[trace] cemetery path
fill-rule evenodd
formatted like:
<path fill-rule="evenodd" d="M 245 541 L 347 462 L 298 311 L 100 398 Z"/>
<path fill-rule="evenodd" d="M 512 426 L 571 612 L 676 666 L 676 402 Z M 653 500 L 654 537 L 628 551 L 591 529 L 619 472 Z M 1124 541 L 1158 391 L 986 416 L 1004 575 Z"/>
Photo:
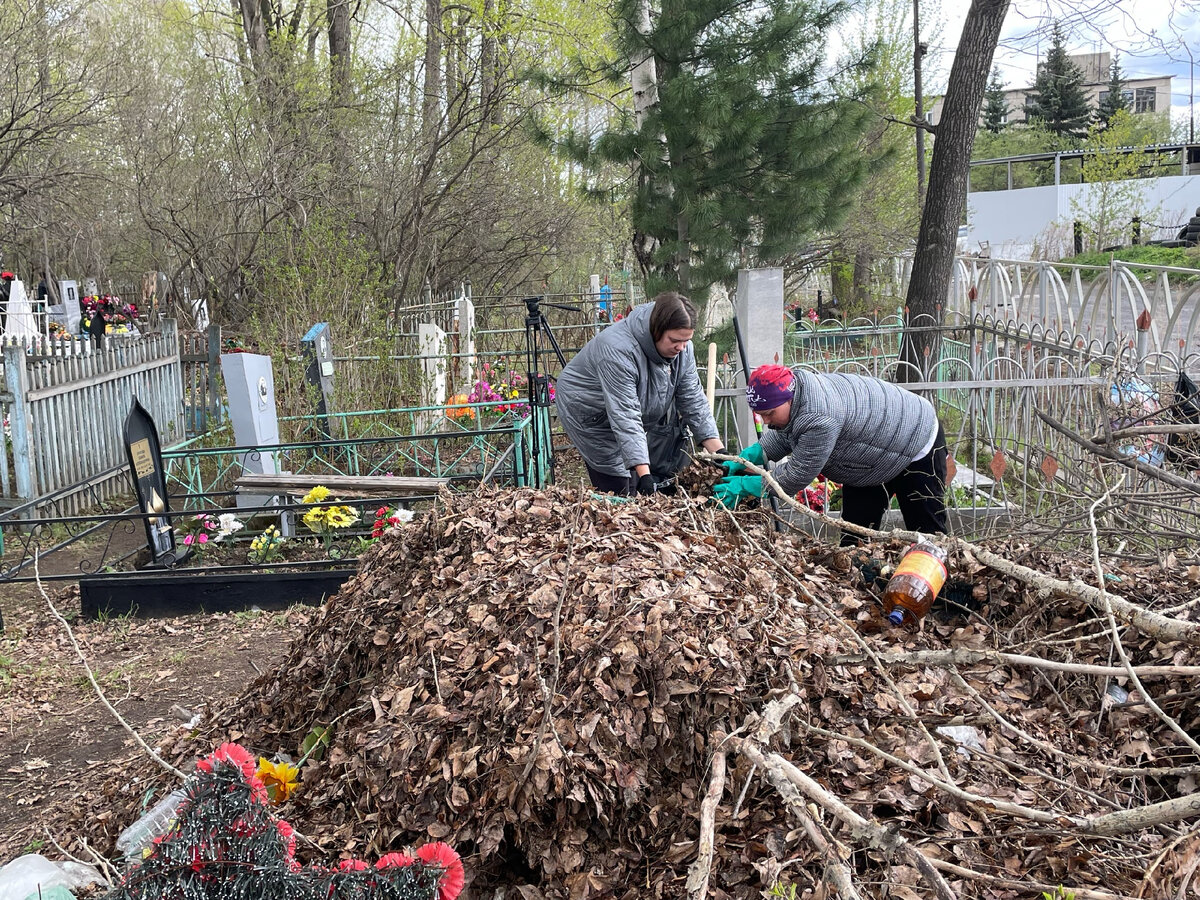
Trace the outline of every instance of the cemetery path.
<path fill-rule="evenodd" d="M 148 758 L 136 755 L 133 737 L 99 701 L 61 623 L 51 615 L 35 584 L 14 584 L 0 588 L 0 603 L 6 626 L 0 645 L 0 862 L 29 851 L 57 856 L 52 839 L 67 847 L 71 835 L 49 835 L 38 823 L 43 816 L 52 816 L 54 803 L 73 802 L 90 777 L 97 777 L 113 760 L 134 754 L 128 777 L 136 782 L 155 766 Z M 254 677 L 279 662 L 291 633 L 305 625 L 315 610 L 299 606 L 277 613 L 200 614 L 169 619 L 110 618 L 104 621 L 79 621 L 78 588 L 53 582 L 47 589 L 56 607 L 71 623 L 72 630 L 108 700 L 150 746 L 207 704 L 221 705 L 237 697 Z"/>

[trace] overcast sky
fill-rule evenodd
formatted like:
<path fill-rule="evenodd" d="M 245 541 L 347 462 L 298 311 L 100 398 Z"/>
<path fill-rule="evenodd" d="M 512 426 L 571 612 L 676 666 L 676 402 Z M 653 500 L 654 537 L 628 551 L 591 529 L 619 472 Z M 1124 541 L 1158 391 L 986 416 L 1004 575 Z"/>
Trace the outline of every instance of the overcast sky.
<path fill-rule="evenodd" d="M 1124 77 L 1172 76 L 1172 106 L 1176 115 L 1187 115 L 1191 75 L 1189 51 L 1200 65 L 1200 0 L 1013 0 L 994 59 L 1007 88 L 1027 87 L 1033 83 L 1036 64 L 1049 47 L 1052 22 L 1058 19 L 1066 36 L 1068 53 L 1105 52 L 1119 53 Z M 940 11 L 929 1 L 934 15 L 928 19 L 922 12 L 922 33 L 938 34 L 929 44 L 931 80 L 927 92 L 942 93 L 971 0 L 940 0 Z"/>

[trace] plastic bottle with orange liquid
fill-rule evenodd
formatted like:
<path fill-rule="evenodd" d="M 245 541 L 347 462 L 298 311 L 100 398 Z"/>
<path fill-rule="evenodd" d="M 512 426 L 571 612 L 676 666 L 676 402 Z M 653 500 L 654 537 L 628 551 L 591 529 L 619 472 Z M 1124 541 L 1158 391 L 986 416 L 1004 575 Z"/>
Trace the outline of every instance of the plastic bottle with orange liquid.
<path fill-rule="evenodd" d="M 929 541 L 921 541 L 911 547 L 902 559 L 887 585 L 882 598 L 883 605 L 888 621 L 895 625 L 915 624 L 928 613 L 934 600 L 945 582 L 947 575 L 947 552 Z"/>

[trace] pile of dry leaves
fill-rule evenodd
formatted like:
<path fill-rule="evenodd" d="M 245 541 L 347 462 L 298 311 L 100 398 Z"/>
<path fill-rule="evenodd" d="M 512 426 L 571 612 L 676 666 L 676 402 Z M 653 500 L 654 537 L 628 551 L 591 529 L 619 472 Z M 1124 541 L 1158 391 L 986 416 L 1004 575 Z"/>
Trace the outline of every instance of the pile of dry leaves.
<path fill-rule="evenodd" d="M 1176 820 L 1151 828 L 1100 817 L 1189 792 L 1195 784 L 1197 756 L 1133 694 L 1103 702 L 1111 676 L 1106 624 L 1081 603 L 1054 603 L 966 559 L 953 560 L 958 575 L 974 580 L 977 610 L 932 615 L 919 633 L 886 628 L 849 552 L 771 530 L 762 512 L 737 514 L 671 497 L 611 504 L 583 492 L 551 489 L 448 494 L 431 514 L 380 539 L 354 577 L 292 644 L 285 660 L 197 734 L 183 735 L 163 749 L 182 765 L 220 739 L 295 755 L 322 733 L 286 816 L 313 842 L 299 851 L 315 858 L 387 852 L 430 839 L 452 842 L 467 862 L 469 896 L 534 898 L 681 897 L 699 854 L 701 800 L 710 788 L 714 754 L 728 754 L 729 769 L 716 804 L 709 897 L 759 897 L 776 883 L 826 897 L 839 872 L 864 896 L 927 897 L 939 888 L 894 845 L 900 837 L 934 863 L 942 885 L 958 896 L 1019 897 L 1066 882 L 1078 896 L 1162 895 L 1162 886 L 1182 882 L 1200 841 Z M 1180 667 L 1197 662 L 1195 648 L 1163 644 L 1124 633 L 1131 661 Z M 820 787 L 789 806 L 755 757 L 788 762 Z M 1126 599 L 1167 605 L 1195 588 L 1163 574 L 1151 602 L 1130 582 Z M 1191 680 L 1173 669 L 1147 677 L 1157 696 L 1186 694 Z M 777 730 L 758 727 L 772 700 L 793 704 Z M 878 559 L 895 562 L 902 545 L 867 547 Z M 1067 667 L 1049 668 L 996 654 L 1001 649 Z M 845 804 L 866 823 L 852 828 L 831 800 Z"/>

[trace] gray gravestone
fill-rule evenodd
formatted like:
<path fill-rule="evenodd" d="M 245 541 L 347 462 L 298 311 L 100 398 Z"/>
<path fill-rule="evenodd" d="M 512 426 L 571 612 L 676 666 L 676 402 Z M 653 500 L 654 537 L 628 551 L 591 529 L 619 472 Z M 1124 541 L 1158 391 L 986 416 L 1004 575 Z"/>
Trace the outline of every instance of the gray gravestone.
<path fill-rule="evenodd" d="M 242 465 L 244 472 L 263 474 L 277 474 L 275 457 L 270 448 L 279 444 L 279 434 L 272 365 L 270 356 L 248 353 L 221 354 L 221 367 L 226 387 L 229 416 L 234 432 L 235 446 L 260 448 L 243 454 Z M 275 498 L 268 496 L 238 493 L 237 500 L 238 506 L 264 506 L 273 502 Z"/>
<path fill-rule="evenodd" d="M 750 371 L 764 364 L 784 364 L 784 281 L 782 268 L 739 269 L 734 309 L 745 344 L 746 361 Z M 752 414 L 745 399 L 745 376 L 749 373 L 744 373 L 738 381 L 739 393 L 736 404 L 739 438 L 746 447 L 757 440 Z"/>
<path fill-rule="evenodd" d="M 78 286 L 75 280 L 59 280 L 59 291 L 60 303 L 49 306 L 50 318 L 63 326 L 69 334 L 78 334 L 80 330 L 81 314 Z"/>

